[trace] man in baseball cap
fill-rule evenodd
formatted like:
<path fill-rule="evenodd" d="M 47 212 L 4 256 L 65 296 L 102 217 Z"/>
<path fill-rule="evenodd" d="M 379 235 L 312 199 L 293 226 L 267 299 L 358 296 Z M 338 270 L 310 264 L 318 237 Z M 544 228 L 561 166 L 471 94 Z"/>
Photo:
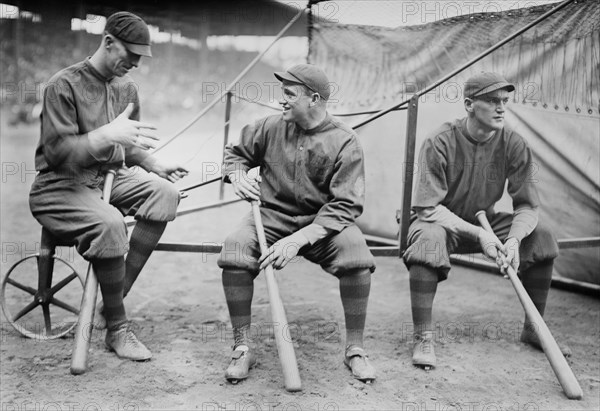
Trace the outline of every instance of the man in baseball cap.
<path fill-rule="evenodd" d="M 516 87 L 498 73 L 480 72 L 468 79 L 464 89 L 464 106 L 467 113 L 466 117 L 445 123 L 426 138 L 419 154 L 418 173 L 412 207 L 414 213 L 408 235 L 409 243 L 403 257 L 409 272 L 414 338 L 412 361 L 415 366 L 430 368 L 436 366 L 432 307 L 438 284 L 448 278 L 450 267 L 449 254 L 456 253 L 482 252 L 504 270 L 510 265 L 519 272 L 524 286 L 539 312 L 543 315 L 551 281 L 554 259 L 558 254 L 558 245 L 550 227 L 539 219 L 540 200 L 536 186 L 529 177 L 534 169 L 532 152 L 524 138 L 504 124 L 507 104 L 511 101 L 510 94 Z M 526 317 L 520 341 L 541 350 L 541 345 L 530 319 Z M 511 197 L 514 213 L 495 212 L 494 205 L 503 195 L 505 187 Z M 490 233 L 479 226 L 475 214 L 483 209 L 495 233 Z M 568 354 L 569 350 L 565 348 L 562 354 Z"/>
<path fill-rule="evenodd" d="M 131 52 L 135 54 L 148 57 L 152 57 L 150 45 L 150 34 L 147 24 L 138 16 L 129 12 L 122 11 L 113 14 L 108 18 L 104 31 L 114 36 L 123 43 L 124 46 Z"/>
<path fill-rule="evenodd" d="M 187 170 L 176 162 L 152 157 L 147 150 L 156 147 L 158 138 L 153 124 L 140 121 L 140 102 L 137 85 L 127 73 L 138 65 L 142 55 L 151 56 L 149 30 L 142 19 L 128 12 L 119 12 L 110 16 L 98 47 L 91 57 L 61 70 L 52 77 L 44 90 L 41 118 L 41 133 L 35 156 L 35 166 L 38 173 L 30 191 L 30 207 L 33 215 L 45 229 L 63 239 L 76 244 L 78 253 L 91 263 L 100 285 L 104 307 L 96 314 L 94 327 L 107 328 L 105 344 L 121 358 L 139 361 L 149 360 L 153 355 L 137 338 L 128 320 L 123 301 L 153 251 L 168 223 L 175 218 L 180 195 L 173 183 L 187 174 Z M 105 170 L 118 170 L 109 204 L 101 199 Z M 129 238 L 123 219 L 124 215 L 135 216 L 136 224 Z"/>
<path fill-rule="evenodd" d="M 375 269 L 375 261 L 355 220 L 362 213 L 365 193 L 364 157 L 358 136 L 351 128 L 327 112 L 327 101 L 330 96 L 327 77 L 321 68 L 308 64 L 301 64 L 274 75 L 282 82 L 282 113 L 260 119 L 244 127 L 238 143 L 226 147 L 223 169 L 224 181 L 232 184 L 234 192 L 245 201 L 259 201 L 268 248 L 262 255 L 252 214 L 248 213 L 238 228 L 226 237 L 218 263 L 223 270 L 222 280 L 233 330 L 234 344 L 230 362 L 225 374 L 226 379 L 235 383 L 248 377 L 250 368 L 257 362 L 251 334 L 251 308 L 254 280 L 267 265 L 280 270 L 300 255 L 321 266 L 323 270 L 339 279 L 340 295 L 345 314 L 346 344 L 343 361 L 356 379 L 369 383 L 376 378 L 376 372 L 367 355 L 363 339 L 372 273 Z M 260 165 L 260 177 L 247 172 Z"/>
<path fill-rule="evenodd" d="M 467 79 L 465 84 L 464 95 L 467 98 L 474 98 L 500 89 L 504 89 L 510 92 L 514 91 L 515 89 L 514 85 L 510 83 L 503 77 L 499 74 L 494 72 L 481 72 Z"/>

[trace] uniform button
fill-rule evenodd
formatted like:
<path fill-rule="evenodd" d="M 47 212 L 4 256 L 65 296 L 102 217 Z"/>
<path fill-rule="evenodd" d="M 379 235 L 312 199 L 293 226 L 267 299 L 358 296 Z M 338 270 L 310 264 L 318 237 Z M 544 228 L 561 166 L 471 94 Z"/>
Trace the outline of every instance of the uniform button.
<path fill-rule="evenodd" d="M 303 151 L 303 146 L 300 146 L 299 149 L 301 151 Z"/>

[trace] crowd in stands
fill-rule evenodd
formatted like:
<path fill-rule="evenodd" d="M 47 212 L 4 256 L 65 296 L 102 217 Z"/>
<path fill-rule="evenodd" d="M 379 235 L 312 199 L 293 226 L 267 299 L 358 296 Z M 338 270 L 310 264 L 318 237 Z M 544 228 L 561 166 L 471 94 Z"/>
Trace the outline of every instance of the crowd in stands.
<path fill-rule="evenodd" d="M 174 111 L 189 112 L 191 117 L 200 111 L 227 87 L 256 55 L 250 52 L 210 50 L 195 50 L 190 47 L 168 43 L 153 44 L 153 59 L 144 58 L 140 67 L 130 74 L 139 87 L 143 116 L 149 118 L 167 116 Z M 64 27 L 58 28 L 50 24 L 21 21 L 18 46 L 14 33 L 13 20 L 3 28 L 2 55 L 1 63 L 2 87 L 0 103 L 3 109 L 9 109 L 13 114 L 11 123 L 36 121 L 39 114 L 39 104 L 44 86 L 54 73 L 91 55 L 98 46 L 101 36 L 81 31 L 73 31 Z M 273 105 L 273 86 L 265 83 L 274 82 L 273 71 L 282 69 L 260 62 L 247 75 L 236 90 L 242 94 L 246 91 L 250 99 Z M 208 117 L 217 116 L 222 122 L 223 110 L 215 110 L 214 114 L 209 113 Z M 256 85 L 262 88 L 258 93 Z"/>

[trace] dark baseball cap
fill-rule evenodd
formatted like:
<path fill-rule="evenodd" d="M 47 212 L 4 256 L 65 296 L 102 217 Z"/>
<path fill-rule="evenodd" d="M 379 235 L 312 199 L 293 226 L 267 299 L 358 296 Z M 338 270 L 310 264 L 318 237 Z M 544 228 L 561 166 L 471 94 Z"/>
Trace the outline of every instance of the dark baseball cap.
<path fill-rule="evenodd" d="M 108 17 L 107 22 L 105 27 L 105 31 L 120 40 L 129 51 L 135 54 L 143 56 L 152 57 L 151 49 L 150 34 L 147 24 L 138 16 L 132 13 L 123 11 L 115 13 Z"/>
<path fill-rule="evenodd" d="M 465 84 L 464 93 L 465 98 L 471 98 L 492 92 L 499 89 L 505 89 L 510 92 L 515 91 L 515 86 L 507 81 L 504 77 L 497 73 L 491 72 L 480 72 L 467 80 Z"/>
<path fill-rule="evenodd" d="M 299 64 L 290 68 L 285 72 L 275 72 L 274 75 L 279 80 L 304 85 L 314 92 L 316 92 L 325 100 L 329 100 L 330 94 L 329 82 L 325 73 L 317 66 L 310 64 Z"/>

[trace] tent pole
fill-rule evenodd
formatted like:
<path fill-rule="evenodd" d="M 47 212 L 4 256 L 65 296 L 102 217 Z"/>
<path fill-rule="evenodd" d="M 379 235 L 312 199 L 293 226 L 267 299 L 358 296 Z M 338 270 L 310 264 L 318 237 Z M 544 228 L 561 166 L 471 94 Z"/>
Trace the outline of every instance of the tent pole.
<path fill-rule="evenodd" d="M 410 213 L 412 197 L 413 180 L 413 176 L 415 172 L 415 161 L 414 163 L 416 140 L 418 106 L 419 94 L 414 94 L 411 99 L 408 108 L 407 117 L 406 140 L 405 142 L 404 173 L 402 203 L 399 245 L 399 257 L 401 258 L 407 246 L 407 236 L 410 223 Z"/>

